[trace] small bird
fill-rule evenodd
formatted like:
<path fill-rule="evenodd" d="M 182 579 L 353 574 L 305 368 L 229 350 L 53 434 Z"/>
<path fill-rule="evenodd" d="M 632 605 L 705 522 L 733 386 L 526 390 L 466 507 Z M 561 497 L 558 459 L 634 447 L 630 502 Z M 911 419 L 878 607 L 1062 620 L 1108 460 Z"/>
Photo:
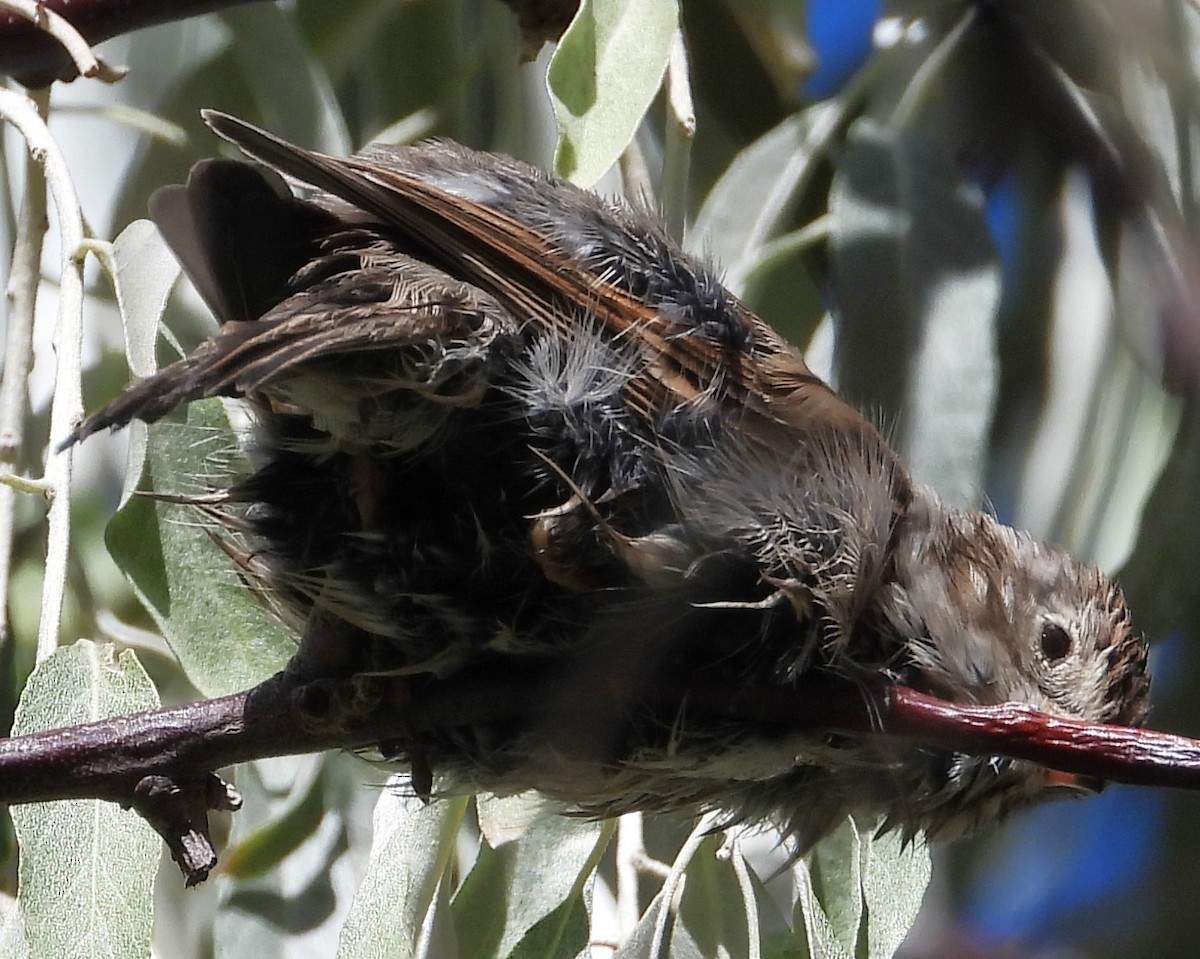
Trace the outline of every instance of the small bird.
<path fill-rule="evenodd" d="M 258 163 L 210 159 L 151 199 L 152 216 L 222 327 L 190 355 L 139 382 L 79 426 L 72 440 L 137 419 L 152 422 L 198 397 L 244 397 L 257 417 L 251 472 L 220 495 L 218 512 L 245 573 L 297 629 L 323 628 L 345 645 L 348 673 L 431 678 L 525 674 L 547 679 L 499 718 L 447 724 L 385 751 L 410 763 L 422 790 L 538 790 L 592 815 L 675 809 L 720 809 L 732 819 L 774 820 L 802 851 L 855 811 L 877 816 L 907 837 L 957 835 L 1082 780 L 1010 758 L 972 756 L 883 736 L 836 735 L 712 713 L 688 698 L 688 677 L 715 677 L 731 689 L 798 689 L 820 675 L 863 683 L 882 677 L 959 705 L 1023 704 L 1057 717 L 1139 726 L 1148 706 L 1147 652 L 1118 587 L 1096 571 L 982 513 L 951 508 L 912 479 L 876 428 L 808 369 L 800 353 L 722 287 L 713 270 L 681 253 L 657 222 L 513 160 L 441 141 L 336 158 L 308 151 L 225 114 L 205 112 L 207 124 Z"/>

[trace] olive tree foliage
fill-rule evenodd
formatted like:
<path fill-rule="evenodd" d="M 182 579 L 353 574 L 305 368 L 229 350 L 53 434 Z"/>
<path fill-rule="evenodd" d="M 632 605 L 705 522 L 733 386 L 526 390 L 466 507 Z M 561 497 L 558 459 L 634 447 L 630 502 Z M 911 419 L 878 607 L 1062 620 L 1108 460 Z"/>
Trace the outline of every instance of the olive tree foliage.
<path fill-rule="evenodd" d="M 1200 513 L 1184 505 L 1200 483 L 1195 403 L 1200 376 L 1193 249 L 1197 13 L 1189 3 L 892 1 L 883 4 L 863 60 L 831 94 L 815 95 L 806 81 L 820 65 L 796 0 L 588 0 L 562 39 L 523 65 L 516 19 L 495 0 L 249 4 L 120 38 L 105 53 L 129 72 L 110 88 L 88 79 L 36 95 L 54 138 L 42 143 L 7 98 L 0 222 L 12 257 L 4 395 L 3 577 L 8 595 L 1 705 L 16 734 L 247 688 L 283 666 L 295 641 L 240 582 L 224 554 L 185 508 L 130 495 L 135 488 L 192 492 L 237 472 L 242 410 L 207 400 L 170 423 L 87 444 L 65 475 L 54 450 L 80 406 L 92 407 L 211 331 L 196 296 L 175 288 L 179 268 L 143 215 L 148 194 L 222 149 L 200 124 L 199 108 L 218 107 L 327 153 L 439 134 L 542 164 L 581 184 L 654 205 L 688 248 L 720 264 L 732 290 L 809 352 L 813 365 L 886 426 L 919 479 L 961 503 L 989 498 L 1004 518 L 1123 575 L 1132 604 L 1152 639 L 1197 619 L 1200 600 L 1186 573 L 1200 535 Z M 343 754 L 252 762 L 231 773 L 246 806 L 217 824 L 222 866 L 206 885 L 186 893 L 152 831 L 133 814 L 94 800 L 13 808 L 3 833 L 5 911 L 0 956 L 174 956 L 683 957 L 892 956 L 912 925 L 930 877 L 929 852 L 852 820 L 795 863 L 769 834 L 670 817 L 595 823 L 555 815 L 536 796 L 418 801 L 393 770 Z M 54 186 L 50 246 L 41 254 L 40 167 L 27 161 L 27 135 Z"/>

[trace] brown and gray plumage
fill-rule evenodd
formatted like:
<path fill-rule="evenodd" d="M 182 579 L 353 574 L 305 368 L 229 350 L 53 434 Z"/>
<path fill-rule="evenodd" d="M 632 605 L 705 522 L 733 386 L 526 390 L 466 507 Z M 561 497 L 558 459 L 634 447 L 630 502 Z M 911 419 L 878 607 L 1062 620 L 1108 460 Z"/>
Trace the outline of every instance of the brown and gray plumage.
<path fill-rule="evenodd" d="M 907 832 L 958 833 L 1047 794 L 1052 777 L 1024 761 L 970 757 L 879 737 L 833 737 L 696 715 L 684 699 L 665 710 L 653 691 L 697 670 L 748 686 L 787 686 L 824 671 L 855 679 L 885 676 L 959 704 L 1025 703 L 1047 713 L 1097 722 L 1140 724 L 1147 704 L 1146 650 L 1117 587 L 1098 573 L 980 513 L 951 510 L 913 482 L 876 430 L 807 369 L 800 354 L 723 289 L 710 270 L 681 254 L 655 223 L 514 161 L 440 142 L 340 159 L 313 154 L 223 114 L 206 113 L 209 126 L 265 166 L 210 160 L 152 200 L 153 216 L 223 326 L 191 355 L 134 386 L 79 427 L 76 438 L 138 418 L 151 421 L 200 396 L 242 396 L 252 401 L 259 419 L 258 469 L 229 492 L 228 521 L 248 542 L 249 565 L 299 623 L 316 612 L 346 629 L 362 669 L 446 676 L 465 669 L 531 669 L 553 678 L 551 699 L 594 701 L 585 723 L 558 723 L 553 703 L 531 702 L 518 720 L 442 730 L 409 754 L 452 788 L 537 789 L 596 813 L 715 806 L 737 817 L 774 818 L 805 847 L 854 809 L 880 814 Z M 311 189 L 307 199 L 293 198 L 278 172 Z"/>

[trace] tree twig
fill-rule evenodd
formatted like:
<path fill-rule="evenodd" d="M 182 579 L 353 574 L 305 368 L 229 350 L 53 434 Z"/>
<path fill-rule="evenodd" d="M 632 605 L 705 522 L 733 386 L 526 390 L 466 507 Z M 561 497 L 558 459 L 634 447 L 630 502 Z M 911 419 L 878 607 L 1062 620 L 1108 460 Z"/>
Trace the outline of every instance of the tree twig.
<path fill-rule="evenodd" d="M 14 125 L 26 142 L 31 157 L 43 167 L 45 179 L 31 182 L 30 189 L 43 190 L 48 187 L 57 218 L 61 248 L 58 313 L 55 328 L 55 385 L 50 414 L 50 436 L 66 436 L 82 417 L 81 368 L 82 339 L 84 234 L 82 213 L 71 176 L 57 143 L 49 133 L 44 116 L 47 94 L 42 92 L 40 104 L 14 91 L 0 89 L 0 118 Z M 42 476 L 49 490 L 48 536 L 37 650 L 39 662 L 50 654 L 58 643 L 62 604 L 65 591 L 70 529 L 71 451 L 49 446 Z"/>
<path fill-rule="evenodd" d="M 99 79 L 105 82 L 115 82 L 125 75 L 124 69 L 112 67 L 96 56 L 85 37 L 78 32 L 67 19 L 42 0 L 0 0 L 0 12 L 6 11 L 16 14 L 51 38 L 69 58 L 76 73 L 81 76 Z"/>
<path fill-rule="evenodd" d="M 3 374 L 0 378 L 0 467 L 4 472 L 6 481 L 0 489 L 0 588 L 5 596 L 9 595 L 16 499 L 19 478 L 15 474 L 23 447 L 28 399 L 28 379 L 33 361 L 33 340 L 36 300 L 41 277 L 40 267 L 48 213 L 48 195 L 42 165 L 27 151 L 23 195 L 17 224 L 6 294 L 8 305 Z M 10 639 L 6 604 L 0 610 L 0 648 Z M 44 118 L 48 108 L 49 92 L 43 90 L 33 100 L 33 109 Z"/>
<path fill-rule="evenodd" d="M 37 0 L 41 25 L 14 13 L 0 11 L 0 73 L 9 75 L 30 88 L 44 87 L 56 80 L 70 81 L 81 75 L 105 75 L 103 62 L 95 63 L 84 53 L 82 44 L 72 43 L 76 56 L 84 57 L 76 62 L 64 44 L 47 32 L 46 17 L 65 19 L 87 44 L 96 44 L 112 37 L 154 25 L 181 20 L 263 0 Z M 517 14 L 524 38 L 526 56 L 531 60 L 544 42 L 558 38 L 578 8 L 578 0 L 502 0 Z"/>
<path fill-rule="evenodd" d="M 112 37 L 149 26 L 179 20 L 261 0 L 41 0 L 39 6 L 45 11 L 63 16 L 88 44 L 95 44 Z M 14 13 L 0 11 L 0 72 L 12 76 L 28 87 L 43 87 L 56 80 L 72 80 L 80 74 L 79 68 L 63 45 L 42 28 Z"/>

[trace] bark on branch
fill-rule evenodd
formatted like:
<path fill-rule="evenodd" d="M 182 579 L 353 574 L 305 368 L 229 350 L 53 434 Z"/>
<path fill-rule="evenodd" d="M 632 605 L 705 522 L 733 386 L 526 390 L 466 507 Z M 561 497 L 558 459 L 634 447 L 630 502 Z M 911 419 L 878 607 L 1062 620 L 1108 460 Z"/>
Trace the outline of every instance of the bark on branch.
<path fill-rule="evenodd" d="M 41 0 L 40 7 L 64 16 L 89 44 L 96 44 L 112 37 L 153 25 L 180 20 L 262 0 Z M 43 87 L 55 80 L 71 81 L 78 76 L 77 67 L 60 43 L 33 23 L 13 13 L 0 10 L 0 72 L 31 88 Z M 578 6 L 577 0 L 503 0 L 517 15 L 523 33 L 527 57 L 534 55 L 543 42 L 557 38 L 569 22 Z M 347 15 L 353 16 L 353 8 L 348 6 Z"/>
<path fill-rule="evenodd" d="M 62 16 L 93 45 L 115 36 L 146 27 L 196 16 L 260 0 L 42 0 L 41 6 Z M 0 73 L 9 75 L 28 87 L 43 87 L 55 80 L 70 81 L 78 75 L 76 66 L 61 44 L 35 24 L 11 12 L 0 10 Z"/>

